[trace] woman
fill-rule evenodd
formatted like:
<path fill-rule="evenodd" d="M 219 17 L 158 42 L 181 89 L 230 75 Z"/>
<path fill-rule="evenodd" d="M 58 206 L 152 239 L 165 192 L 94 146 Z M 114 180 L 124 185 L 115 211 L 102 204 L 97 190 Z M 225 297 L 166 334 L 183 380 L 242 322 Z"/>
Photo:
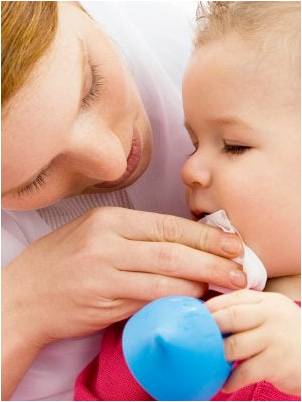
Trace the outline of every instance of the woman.
<path fill-rule="evenodd" d="M 71 400 L 73 383 L 76 375 L 98 350 L 103 328 L 130 315 L 148 301 L 169 294 L 186 294 L 200 297 L 205 291 L 207 282 L 234 289 L 245 286 L 245 278 L 238 265 L 229 259 L 241 253 L 241 246 L 238 238 L 187 220 L 178 174 L 184 153 L 191 148 L 183 134 L 180 98 L 177 82 L 181 75 L 181 68 L 187 55 L 174 54 L 188 34 L 185 17 L 170 4 L 142 5 L 94 3 L 89 6 L 92 13 L 95 6 L 102 17 L 102 25 L 118 41 L 132 67 L 132 76 L 116 44 L 75 2 L 2 2 L 2 107 L 3 147 L 2 151 L 3 263 L 3 362 L 3 399 Z M 154 152 L 151 159 L 152 130 L 154 134 Z M 138 92 L 133 76 L 140 85 Z M 137 180 L 149 166 L 142 179 Z"/>

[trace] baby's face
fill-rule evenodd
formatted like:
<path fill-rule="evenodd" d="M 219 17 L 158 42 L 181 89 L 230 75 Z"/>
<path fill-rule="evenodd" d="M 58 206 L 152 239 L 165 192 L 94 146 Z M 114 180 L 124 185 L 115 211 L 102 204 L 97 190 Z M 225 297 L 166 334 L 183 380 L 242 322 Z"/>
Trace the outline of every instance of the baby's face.
<path fill-rule="evenodd" d="M 182 176 L 188 191 L 188 201 L 191 211 L 198 216 L 221 209 L 225 209 L 233 224 L 240 232 L 244 240 L 261 258 L 268 270 L 270 277 L 295 274 L 300 272 L 300 88 L 284 54 L 274 54 L 265 59 L 232 34 L 223 41 L 213 42 L 196 50 L 188 66 L 183 83 L 183 100 L 186 125 L 196 150 L 189 158 L 183 167 Z"/>

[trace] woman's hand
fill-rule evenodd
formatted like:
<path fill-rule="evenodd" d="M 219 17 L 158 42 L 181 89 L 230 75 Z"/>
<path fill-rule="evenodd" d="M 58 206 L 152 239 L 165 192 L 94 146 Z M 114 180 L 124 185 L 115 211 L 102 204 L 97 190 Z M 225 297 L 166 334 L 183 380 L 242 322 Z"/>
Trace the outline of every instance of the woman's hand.
<path fill-rule="evenodd" d="M 268 381 L 285 393 L 299 395 L 301 374 L 300 363 L 300 308 L 290 299 L 278 293 L 266 293 L 249 290 L 243 290 L 212 298 L 206 303 L 212 313 L 222 333 L 233 333 L 225 341 L 225 353 L 227 360 L 232 361 L 245 360 L 237 366 L 223 388 L 224 392 L 233 392 L 242 387 L 264 380 Z"/>
<path fill-rule="evenodd" d="M 19 316 L 17 325 L 34 327 L 42 343 L 64 338 L 86 335 L 128 317 L 148 301 L 167 295 L 181 294 L 200 297 L 206 289 L 205 282 L 209 282 L 234 289 L 241 286 L 233 280 L 241 279 L 241 285 L 245 285 L 245 279 L 239 265 L 224 257 L 233 257 L 241 251 L 240 240 L 234 235 L 226 234 L 217 229 L 181 218 L 120 208 L 109 207 L 93 209 L 81 217 L 33 243 L 15 260 L 6 269 L 6 289 L 7 303 L 14 307 L 12 314 Z M 234 253 L 230 253 L 223 250 L 224 241 L 235 241 Z"/>
<path fill-rule="evenodd" d="M 5 268 L 2 281 L 3 337 L 3 372 L 7 373 L 3 382 L 5 395 L 9 395 L 40 348 L 52 341 L 72 337 L 88 335 L 117 321 L 127 318 L 148 301 L 167 295 L 188 295 L 201 297 L 207 288 L 205 282 L 235 289 L 245 286 L 245 278 L 240 266 L 229 259 L 239 255 L 243 249 L 237 235 L 223 233 L 218 229 L 185 219 L 152 213 L 109 207 L 93 209 L 79 218 L 31 244 L 26 250 Z"/>

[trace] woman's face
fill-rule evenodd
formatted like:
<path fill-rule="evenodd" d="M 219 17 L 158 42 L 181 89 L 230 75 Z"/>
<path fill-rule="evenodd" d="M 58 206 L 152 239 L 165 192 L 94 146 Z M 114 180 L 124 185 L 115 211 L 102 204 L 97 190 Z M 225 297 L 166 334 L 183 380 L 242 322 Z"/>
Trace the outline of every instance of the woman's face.
<path fill-rule="evenodd" d="M 115 45 L 96 23 L 73 2 L 58 2 L 59 17 L 58 30 L 55 40 L 47 52 L 35 67 L 29 79 L 10 102 L 2 118 L 2 205 L 4 209 L 23 210 L 44 207 L 66 197 L 83 193 L 111 191 L 130 185 L 143 173 L 149 163 L 151 152 L 151 127 L 135 84 Z"/>

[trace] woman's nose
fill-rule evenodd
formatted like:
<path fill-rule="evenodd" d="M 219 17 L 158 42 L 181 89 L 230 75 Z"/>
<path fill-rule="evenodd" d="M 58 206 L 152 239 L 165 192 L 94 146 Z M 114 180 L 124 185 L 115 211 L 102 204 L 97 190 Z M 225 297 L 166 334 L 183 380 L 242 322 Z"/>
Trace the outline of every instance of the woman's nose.
<path fill-rule="evenodd" d="M 127 158 L 123 147 L 117 136 L 110 132 L 105 133 L 100 133 L 96 136 L 87 136 L 74 139 L 68 151 L 72 156 L 72 163 L 76 171 L 82 175 L 101 181 L 112 181 L 121 177 L 127 168 Z"/>
<path fill-rule="evenodd" d="M 203 188 L 207 188 L 210 186 L 212 178 L 210 168 L 202 158 L 196 153 L 188 159 L 183 166 L 181 173 L 182 180 L 186 186 L 191 187 L 195 187 L 199 186 Z"/>

